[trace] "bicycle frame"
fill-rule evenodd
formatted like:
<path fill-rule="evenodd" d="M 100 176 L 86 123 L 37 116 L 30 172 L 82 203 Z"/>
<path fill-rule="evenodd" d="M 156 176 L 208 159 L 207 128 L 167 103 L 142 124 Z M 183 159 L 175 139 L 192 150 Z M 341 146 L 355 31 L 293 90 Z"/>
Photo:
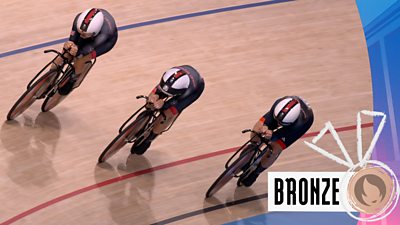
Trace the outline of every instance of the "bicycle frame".
<path fill-rule="evenodd" d="M 126 126 L 132 119 L 133 118 L 141 111 L 145 108 L 145 105 L 144 105 L 141 107 L 134 113 L 123 123 L 119 129 L 119 133 L 120 133 L 124 130 Z M 147 96 L 141 95 L 137 96 L 136 95 L 136 99 L 145 98 L 147 101 Z"/>
<path fill-rule="evenodd" d="M 73 66 L 69 61 L 64 55 L 67 52 L 61 53 L 55 50 L 51 49 L 49 50 L 45 50 L 44 53 L 48 53 L 51 52 L 57 54 L 57 56 L 55 56 L 53 60 L 52 60 L 36 74 L 32 80 L 28 83 L 27 88 L 28 90 L 31 86 L 36 80 L 43 71 L 53 63 L 56 59 L 56 58 L 60 56 L 63 60 L 63 64 L 62 65 L 58 67 L 58 73 L 64 73 L 64 71 L 62 69 L 66 64 L 73 68 Z"/>
<path fill-rule="evenodd" d="M 151 116 L 150 120 L 145 126 L 143 129 L 143 133 L 142 131 L 141 134 L 134 139 L 132 140 L 127 140 L 128 143 L 132 143 L 135 142 L 135 141 L 140 139 L 148 134 L 150 130 L 151 131 L 153 129 L 155 121 L 157 117 L 154 114 L 154 112 L 150 112 L 148 113 L 153 113 L 153 114 L 149 116 Z"/>
<path fill-rule="evenodd" d="M 74 86 L 74 88 L 78 88 L 81 84 L 85 78 L 88 73 L 89 73 L 93 66 L 96 62 L 96 57 L 93 61 L 85 74 L 83 74 L 84 76 L 80 81 L 78 85 L 76 86 Z M 85 63 L 86 64 L 90 63 L 89 62 L 89 61 Z"/>
<path fill-rule="evenodd" d="M 255 170 L 261 161 L 265 154 L 267 154 L 270 149 L 269 147 L 270 147 L 268 143 L 267 146 L 262 150 L 258 151 L 259 154 L 254 154 L 250 161 L 251 162 L 249 167 L 248 167 L 246 171 L 243 171 L 243 174 L 247 174 L 244 178 L 248 176 L 249 174 Z"/>
<path fill-rule="evenodd" d="M 134 113 L 123 123 L 119 129 L 119 133 L 121 133 L 125 128 L 128 123 L 140 112 L 144 109 L 148 111 L 151 113 L 151 120 L 146 126 L 145 130 L 149 129 L 150 126 L 153 126 L 154 123 L 156 118 L 161 115 L 162 116 L 166 119 L 166 117 L 164 113 L 161 110 L 157 109 L 152 110 L 150 109 L 146 109 L 144 104 L 142 107 L 141 107 Z M 180 114 L 173 120 L 173 121 L 169 126 L 168 128 L 161 132 L 162 133 L 168 131 L 172 126 L 173 125 Z M 147 101 L 148 97 L 143 95 L 138 95 L 140 96 L 136 96 L 136 99 L 145 98 Z M 165 101 L 167 101 L 166 99 Z"/>
<path fill-rule="evenodd" d="M 73 65 L 71 61 L 67 58 L 66 59 L 65 54 L 68 52 L 65 48 L 63 53 L 58 52 L 57 50 L 49 49 L 50 50 L 45 50 L 44 53 L 53 53 L 57 54 L 54 58 L 53 60 L 52 60 L 41 69 L 27 85 L 27 89 L 29 89 L 34 82 L 36 81 L 40 74 L 41 74 L 55 61 L 57 57 L 62 57 L 63 61 L 62 65 L 58 66 L 57 67 L 57 76 L 55 80 L 56 81 L 53 85 L 53 88 L 49 91 L 54 91 L 54 87 L 58 88 L 58 84 L 63 80 L 65 79 L 65 77 L 70 75 L 75 70 Z M 88 73 L 96 62 L 95 58 L 92 64 L 89 68 L 86 74 Z M 63 76 L 59 79 L 59 76 L 62 72 Z M 66 66 L 64 65 L 68 65 L 66 69 L 62 69 Z M 80 87 L 80 83 L 79 85 L 74 88 Z"/>
<path fill-rule="evenodd" d="M 249 143 L 253 142 L 254 144 L 253 140 L 256 139 L 254 138 L 261 135 L 256 135 L 253 137 L 239 148 L 228 160 L 225 164 L 225 169 L 227 169 L 229 167 L 230 163 L 236 155 L 246 147 L 247 147 Z M 260 152 L 260 147 L 264 144 L 268 144 L 266 143 L 270 140 L 266 139 L 265 141 L 258 142 L 253 148 L 253 149 L 257 149 L 258 151 L 254 151 L 254 153 L 252 157 L 253 160 L 254 156 L 259 150 Z M 251 132 L 256 133 L 251 130 L 248 129 L 244 130 L 241 132 L 244 133 Z M 263 140 L 264 138 L 260 139 Z"/>

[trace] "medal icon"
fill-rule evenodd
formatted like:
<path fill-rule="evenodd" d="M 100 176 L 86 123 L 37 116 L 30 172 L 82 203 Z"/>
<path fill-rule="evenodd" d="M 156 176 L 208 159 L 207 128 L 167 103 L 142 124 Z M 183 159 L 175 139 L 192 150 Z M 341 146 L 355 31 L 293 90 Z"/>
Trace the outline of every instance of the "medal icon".
<path fill-rule="evenodd" d="M 367 221 L 371 222 L 383 219 L 393 211 L 398 202 L 400 189 L 398 180 L 395 174 L 387 165 L 380 161 L 370 159 L 376 143 L 383 129 L 386 119 L 386 115 L 381 112 L 363 110 L 357 113 L 357 154 L 359 162 L 354 164 L 332 124 L 329 120 L 320 132 L 312 141 L 312 143 L 305 141 L 304 143 L 313 150 L 334 161 L 349 168 L 346 173 L 343 184 L 340 190 L 341 201 L 348 203 L 349 207 L 344 204 L 342 204 L 349 216 L 360 221 Z M 382 117 L 382 118 L 369 146 L 363 156 L 362 141 L 361 114 L 374 117 Z M 343 159 L 317 146 L 316 144 L 328 130 L 331 133 L 343 154 L 345 159 Z M 362 217 L 354 214 L 354 210 L 364 214 Z"/>

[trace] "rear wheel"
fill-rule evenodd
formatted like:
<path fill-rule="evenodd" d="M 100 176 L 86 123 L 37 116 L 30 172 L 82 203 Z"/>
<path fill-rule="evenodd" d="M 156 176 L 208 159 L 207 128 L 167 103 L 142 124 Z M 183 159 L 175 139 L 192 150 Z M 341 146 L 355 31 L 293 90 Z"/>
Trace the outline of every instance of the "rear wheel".
<path fill-rule="evenodd" d="M 49 93 L 46 98 L 41 107 L 41 110 L 44 112 L 50 111 L 52 109 L 56 106 L 63 100 L 68 96 L 66 95 L 61 95 L 58 91 L 58 89 L 61 87 L 58 87 L 54 92 Z M 60 83 L 59 81 L 59 86 L 61 85 L 62 86 L 66 84 L 71 78 L 73 71 L 71 67 L 68 67 L 65 73 L 66 75 L 62 77 Z"/>
<path fill-rule="evenodd" d="M 249 162 L 254 154 L 253 148 L 249 146 L 245 148 L 238 158 L 230 165 L 226 168 L 226 169 L 215 181 L 210 187 L 207 192 L 206 194 L 206 198 L 208 198 L 212 196 L 218 191 L 227 183 L 237 174 L 241 171 L 244 166 Z"/>
<path fill-rule="evenodd" d="M 67 95 L 60 95 L 57 90 L 55 93 L 50 96 L 47 96 L 41 107 L 42 112 L 46 112 L 49 111 L 59 104 L 59 103 L 67 97 Z"/>
<path fill-rule="evenodd" d="M 85 78 L 88 73 L 93 65 L 94 64 L 90 61 L 85 64 L 82 74 L 78 77 L 78 78 L 74 86 L 74 88 L 76 88 L 80 86 L 82 82 Z"/>
<path fill-rule="evenodd" d="M 79 87 L 83 80 L 86 76 L 90 69 L 92 65 L 92 62 L 90 62 L 86 64 L 84 69 L 82 73 L 78 78 L 75 83 L 72 90 L 71 91 L 68 95 L 62 95 L 57 91 L 47 96 L 41 108 L 42 111 L 45 112 L 49 111 L 55 107 L 62 101 L 71 93 L 73 89 Z M 72 73 L 74 73 L 73 68 L 69 67 L 66 72 L 67 76 L 60 83 L 61 86 L 68 82 L 71 77 Z"/>
<path fill-rule="evenodd" d="M 37 99 L 41 98 L 45 95 L 49 88 L 54 82 L 54 81 L 57 76 L 57 71 L 55 70 L 50 70 L 29 87 L 16 102 L 13 106 L 9 112 L 7 116 L 7 120 L 11 120 L 15 118 L 22 113 L 34 103 Z"/>
<path fill-rule="evenodd" d="M 151 117 L 152 116 L 145 112 L 140 114 L 139 114 L 137 118 L 128 126 L 120 132 L 101 154 L 99 158 L 98 159 L 98 163 L 101 163 L 105 161 L 111 157 L 115 154 L 124 146 L 129 142 L 133 140 L 138 137 L 145 127 L 148 122 L 149 122 Z"/>

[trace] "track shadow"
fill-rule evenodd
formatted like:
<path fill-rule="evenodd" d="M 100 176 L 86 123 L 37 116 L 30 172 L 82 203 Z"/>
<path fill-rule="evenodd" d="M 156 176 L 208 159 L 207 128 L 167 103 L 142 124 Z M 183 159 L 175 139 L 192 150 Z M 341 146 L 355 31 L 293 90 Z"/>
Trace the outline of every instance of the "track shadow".
<path fill-rule="evenodd" d="M 153 223 L 151 224 L 153 225 L 178 224 L 183 221 L 192 217 L 203 215 L 207 222 L 207 224 L 221 224 L 226 222 L 235 220 L 242 219 L 240 212 L 245 212 L 253 210 L 258 210 L 265 211 L 265 210 L 260 201 L 267 198 L 267 194 L 257 195 L 250 189 L 244 190 L 242 187 L 243 191 L 238 191 L 235 195 L 235 200 L 230 200 L 222 201 L 215 197 L 204 199 L 203 204 L 203 208 L 188 212 Z M 241 197 L 244 193 L 251 197 Z M 237 206 L 243 207 L 238 210 Z M 251 205 L 244 203 L 248 203 L 251 202 Z"/>
<path fill-rule="evenodd" d="M 7 121 L 2 124 L 0 138 L 5 149 L 13 155 L 7 159 L 8 165 L 7 176 L 15 183 L 21 186 L 31 185 L 36 186 L 43 187 L 53 182 L 56 178 L 57 174 L 53 167 L 52 158 L 55 153 L 58 140 L 60 135 L 61 125 L 56 115 L 50 112 L 46 113 L 40 113 L 35 119 L 25 116 L 22 123 L 15 121 Z"/>
<path fill-rule="evenodd" d="M 228 221 L 233 221 L 237 220 L 242 219 L 241 212 L 254 211 L 266 211 L 265 207 L 262 205 L 261 201 L 266 201 L 267 194 L 258 195 L 250 188 L 243 187 L 239 187 L 235 189 L 233 201 L 228 199 L 224 201 L 219 200 L 217 197 L 212 197 L 204 200 L 203 205 L 203 212 L 204 216 L 208 222 L 208 224 L 220 224 L 225 223 Z"/>
<path fill-rule="evenodd" d="M 108 207 L 113 221 L 117 224 L 123 225 L 138 224 L 149 224 L 150 222 L 155 220 L 152 210 L 149 204 L 152 198 L 152 193 L 154 185 L 154 173 L 148 173 L 140 176 L 122 180 L 99 188 L 101 193 L 109 199 L 109 203 Z M 130 155 L 124 164 L 119 164 L 116 169 L 106 162 L 100 164 L 95 167 L 94 175 L 97 183 L 100 183 L 107 180 L 129 174 L 152 167 L 151 166 L 150 162 L 143 156 Z"/>

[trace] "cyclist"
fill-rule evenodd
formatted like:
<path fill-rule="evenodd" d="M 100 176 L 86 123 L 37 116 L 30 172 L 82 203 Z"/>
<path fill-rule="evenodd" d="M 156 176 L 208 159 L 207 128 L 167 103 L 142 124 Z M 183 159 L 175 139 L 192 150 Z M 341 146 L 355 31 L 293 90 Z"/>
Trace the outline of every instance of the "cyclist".
<path fill-rule="evenodd" d="M 131 153 L 141 155 L 150 147 L 152 141 L 173 123 L 181 112 L 199 98 L 203 91 L 205 86 L 204 80 L 197 71 L 192 66 L 186 65 L 171 68 L 164 73 L 159 84 L 150 92 L 146 107 L 148 108 L 161 109 L 166 118 L 160 116 L 156 119 L 154 127 L 152 131 L 146 139 L 138 142 L 133 145 L 131 149 Z"/>
<path fill-rule="evenodd" d="M 117 42 L 118 36 L 117 26 L 114 19 L 110 13 L 104 9 L 90 8 L 79 14 L 75 17 L 69 39 L 68 41 L 64 43 L 63 49 L 67 50 L 66 57 L 71 60 L 74 59 L 75 74 L 65 83 L 61 84 L 58 92 L 62 95 L 66 95 L 70 93 L 75 86 L 74 86 L 80 75 L 86 73 L 85 63 L 102 55 L 111 50 Z M 51 68 L 55 69 L 62 64 L 63 60 L 61 57 L 57 57 Z"/>
<path fill-rule="evenodd" d="M 313 123 L 314 118 L 312 109 L 303 99 L 297 96 L 285 96 L 275 101 L 271 108 L 254 126 L 253 130 L 261 134 L 265 137 L 270 138 L 270 151 L 266 154 L 265 154 L 260 163 L 255 170 L 244 179 L 239 182 L 248 187 L 254 183 L 261 172 L 270 167 L 275 161 L 283 150 L 291 145 L 307 132 Z M 255 134 L 250 135 L 256 142 L 261 140 L 257 137 L 254 137 Z"/>

